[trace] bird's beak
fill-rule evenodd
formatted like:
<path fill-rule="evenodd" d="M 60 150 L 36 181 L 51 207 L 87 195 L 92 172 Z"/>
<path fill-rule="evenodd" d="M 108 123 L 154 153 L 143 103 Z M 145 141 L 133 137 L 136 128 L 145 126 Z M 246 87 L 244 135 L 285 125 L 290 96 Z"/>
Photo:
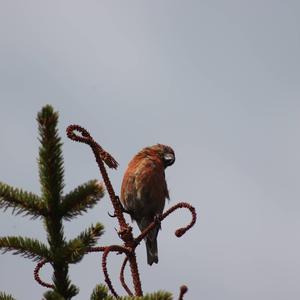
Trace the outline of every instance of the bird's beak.
<path fill-rule="evenodd" d="M 165 154 L 164 157 L 165 167 L 170 166 L 173 164 L 174 164 L 175 160 L 175 156 L 173 154 L 169 153 L 167 154 Z"/>

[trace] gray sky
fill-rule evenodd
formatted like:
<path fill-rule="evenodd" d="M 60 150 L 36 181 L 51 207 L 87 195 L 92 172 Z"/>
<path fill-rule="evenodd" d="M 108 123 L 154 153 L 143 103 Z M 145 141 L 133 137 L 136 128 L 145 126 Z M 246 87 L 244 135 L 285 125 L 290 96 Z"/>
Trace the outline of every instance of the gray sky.
<path fill-rule="evenodd" d="M 300 117 L 300 6 L 299 1 L 35 1 L 0 0 L 0 118 L 1 134 L 0 181 L 39 193 L 38 172 L 36 160 L 38 153 L 36 114 L 44 104 L 52 104 L 60 113 L 60 131 L 64 144 L 66 192 L 87 180 L 100 177 L 89 147 L 69 141 L 64 132 L 67 125 L 76 123 L 86 127 L 100 143 L 116 157 L 120 164 L 119 170 L 110 172 L 114 187 L 119 191 L 122 176 L 129 160 L 141 148 L 158 142 L 172 145 L 177 155 L 176 163 L 166 171 L 171 198 L 169 206 L 179 201 L 188 201 L 197 208 L 198 221 L 195 227 L 179 240 L 173 235 L 174 230 L 189 221 L 187 212 L 176 213 L 165 222 L 159 236 L 159 265 L 147 267 L 145 245 L 139 246 L 138 257 L 144 292 L 163 289 L 173 292 L 176 300 L 180 284 L 188 284 L 189 290 L 186 299 L 225 300 L 300 299 L 300 257 L 299 219 L 300 177 Z M 45 290 L 33 280 L 34 262 L 6 253 L 0 256 L 0 290 L 11 293 L 19 299 L 40 299 Z M 106 196 L 95 209 L 65 226 L 68 237 L 73 237 L 93 222 L 100 221 L 106 226 L 106 232 L 101 241 L 106 244 L 119 242 L 114 230 L 116 223 L 107 216 L 107 211 L 113 211 Z M 71 268 L 71 278 L 81 289 L 76 299 L 87 299 L 95 285 L 103 280 L 99 256 L 91 253 L 79 264 Z M 45 239 L 42 223 L 0 212 L 1 235 L 22 235 Z M 109 267 L 119 292 L 117 275 L 121 258 L 112 258 Z M 41 273 L 44 280 L 51 280 L 51 269 L 47 265 Z"/>

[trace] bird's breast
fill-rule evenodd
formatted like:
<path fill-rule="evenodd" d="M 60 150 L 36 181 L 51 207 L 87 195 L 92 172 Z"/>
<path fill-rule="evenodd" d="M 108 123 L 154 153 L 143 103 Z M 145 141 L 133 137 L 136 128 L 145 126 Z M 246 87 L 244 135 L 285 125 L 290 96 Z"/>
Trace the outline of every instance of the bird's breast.
<path fill-rule="evenodd" d="M 134 219 L 136 219 L 145 214 L 154 215 L 158 213 L 162 213 L 165 203 L 165 198 L 168 198 L 168 193 L 163 164 L 159 159 L 143 159 L 136 161 L 132 161 L 129 165 L 123 179 L 121 191 L 121 199 L 126 209 L 132 212 Z"/>

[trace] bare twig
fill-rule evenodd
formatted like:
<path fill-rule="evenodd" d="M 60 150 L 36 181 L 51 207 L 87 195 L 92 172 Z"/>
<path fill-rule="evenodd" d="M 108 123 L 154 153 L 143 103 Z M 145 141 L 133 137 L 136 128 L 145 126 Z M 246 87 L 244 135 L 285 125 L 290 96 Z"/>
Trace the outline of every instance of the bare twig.
<path fill-rule="evenodd" d="M 129 296 L 133 296 L 133 293 L 132 292 L 127 285 L 125 281 L 124 275 L 124 271 L 127 263 L 128 262 L 128 258 L 126 256 L 125 258 L 122 265 L 120 272 L 120 281 L 124 289 L 125 289 Z"/>
<path fill-rule="evenodd" d="M 78 125 L 71 125 L 67 127 L 67 135 L 71 140 L 81 142 L 87 144 L 91 147 L 93 152 L 100 171 L 107 189 L 109 195 L 111 200 L 117 217 L 120 225 L 120 227 L 126 227 L 126 222 L 124 217 L 122 213 L 122 208 L 119 201 L 118 202 L 112 185 L 109 178 L 105 167 L 103 161 L 111 168 L 116 169 L 118 165 L 117 161 L 96 142 L 94 140 L 87 130 L 82 127 Z M 82 136 L 77 135 L 73 132 L 76 131 L 81 132 Z"/>
<path fill-rule="evenodd" d="M 107 269 L 107 257 L 109 253 L 113 251 L 116 252 L 124 253 L 128 255 L 129 251 L 124 247 L 116 245 L 112 245 L 114 246 L 110 246 L 106 247 L 103 253 L 102 260 L 102 267 L 105 279 L 105 281 L 110 290 L 113 295 L 117 298 L 119 297 L 114 288 L 109 277 L 109 275 Z"/>
<path fill-rule="evenodd" d="M 178 300 L 183 300 L 183 298 L 184 294 L 188 291 L 188 287 L 186 285 L 182 285 L 180 288 L 180 292 Z"/>
<path fill-rule="evenodd" d="M 116 161 L 108 152 L 104 151 L 102 147 L 96 142 L 94 140 L 87 130 L 78 125 L 70 125 L 67 129 L 67 135 L 70 139 L 87 144 L 91 147 L 108 192 L 115 212 L 114 212 L 118 220 L 120 228 L 119 231 L 119 235 L 124 242 L 125 246 L 131 249 L 134 249 L 135 242 L 132 233 L 132 228 L 127 224 L 125 219 L 123 215 L 123 209 L 118 198 L 116 196 L 112 185 L 109 178 L 103 161 L 111 168 L 117 168 L 118 163 Z M 135 253 L 132 251 L 128 257 L 136 296 L 142 296 L 143 294 L 138 269 Z M 112 293 L 115 294 L 115 291 L 111 284 L 109 287 Z M 81 133 L 81 136 L 75 134 L 74 131 L 77 131 Z M 108 255 L 105 249 L 103 257 Z"/>
<path fill-rule="evenodd" d="M 104 250 L 108 247 L 90 247 L 88 250 L 88 252 L 91 252 L 89 253 L 94 252 L 101 252 L 106 251 Z"/>
<path fill-rule="evenodd" d="M 54 288 L 54 285 L 53 284 L 49 284 L 41 280 L 40 275 L 39 277 L 39 272 L 42 267 L 48 262 L 46 261 L 48 260 L 44 259 L 39 262 L 34 270 L 34 279 L 42 286 L 49 288 Z"/>
<path fill-rule="evenodd" d="M 181 202 L 177 204 L 170 208 L 160 216 L 158 216 L 159 221 L 163 220 L 169 215 L 176 210 L 180 208 L 185 208 L 189 209 L 192 215 L 192 219 L 191 221 L 186 227 L 180 228 L 175 231 L 175 236 L 180 237 L 195 224 L 196 220 L 196 213 L 195 208 L 188 203 L 184 202 Z M 157 221 L 155 220 L 135 239 L 136 245 L 140 243 L 151 230 L 157 225 Z"/>

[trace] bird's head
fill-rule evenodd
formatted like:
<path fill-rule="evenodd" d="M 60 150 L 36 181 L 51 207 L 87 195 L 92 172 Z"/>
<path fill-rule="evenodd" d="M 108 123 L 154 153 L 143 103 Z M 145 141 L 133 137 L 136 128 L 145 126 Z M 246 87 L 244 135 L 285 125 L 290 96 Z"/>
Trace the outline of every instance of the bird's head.
<path fill-rule="evenodd" d="M 150 148 L 156 152 L 164 163 L 164 167 L 166 168 L 169 166 L 173 165 L 175 161 L 175 154 L 173 149 L 169 146 L 161 144 L 157 144 L 151 147 Z"/>

